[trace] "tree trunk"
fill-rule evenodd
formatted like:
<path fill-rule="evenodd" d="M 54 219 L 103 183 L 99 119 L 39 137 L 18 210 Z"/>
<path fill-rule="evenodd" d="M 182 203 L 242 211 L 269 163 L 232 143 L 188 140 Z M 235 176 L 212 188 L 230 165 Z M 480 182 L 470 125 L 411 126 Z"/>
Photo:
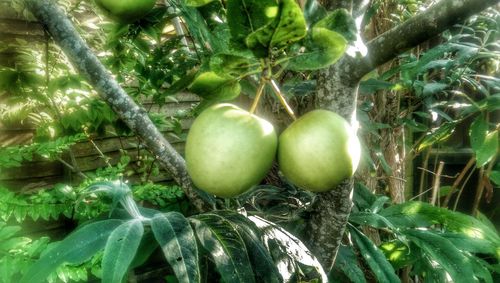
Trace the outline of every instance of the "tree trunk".
<path fill-rule="evenodd" d="M 355 117 L 357 96 L 357 89 L 359 81 L 363 76 L 378 66 L 394 58 L 406 50 L 419 44 L 439 34 L 455 24 L 499 2 L 499 0 L 486 0 L 482 1 L 470 0 L 442 0 L 419 14 L 398 26 L 393 28 L 367 43 L 368 53 L 366 57 L 353 57 L 345 56 L 327 70 L 320 73 L 317 88 L 317 99 L 319 107 L 337 112 L 346 119 L 350 119 L 353 127 L 357 129 L 357 122 Z M 346 226 L 352 205 L 352 195 L 353 183 L 350 179 L 328 193 L 318 194 L 308 221 L 308 245 L 320 261 L 327 272 L 331 270 Z M 321 0 L 326 7 L 337 8 L 339 3 L 345 8 L 358 6 L 359 1 L 347 1 Z M 352 11 L 353 14 L 359 15 L 358 11 Z"/>

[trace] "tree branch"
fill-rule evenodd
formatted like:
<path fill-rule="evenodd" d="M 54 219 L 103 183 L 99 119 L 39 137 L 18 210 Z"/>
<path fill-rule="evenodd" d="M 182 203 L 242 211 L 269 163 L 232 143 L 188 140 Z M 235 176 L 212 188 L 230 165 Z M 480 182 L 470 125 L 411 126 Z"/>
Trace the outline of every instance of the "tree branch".
<path fill-rule="evenodd" d="M 80 74 L 86 78 L 99 94 L 112 108 L 118 116 L 126 123 L 128 127 L 142 139 L 148 148 L 158 159 L 160 163 L 183 189 L 190 201 L 198 210 L 202 211 L 208 208 L 207 202 L 200 197 L 200 192 L 195 189 L 187 172 L 185 161 L 180 155 L 169 143 L 148 117 L 147 112 L 136 104 L 119 85 L 94 54 L 75 29 L 71 22 L 60 8 L 51 0 L 25 0 L 26 7 L 47 30 Z"/>
<path fill-rule="evenodd" d="M 352 58 L 346 55 L 338 62 L 327 69 L 319 73 L 317 83 L 316 101 L 320 108 L 331 110 L 352 121 L 353 126 L 357 128 L 356 114 L 357 90 L 360 79 L 378 66 L 394 58 L 406 50 L 419 44 L 439 34 L 459 22 L 499 2 L 500 0 L 443 0 L 400 25 L 384 33 L 367 44 L 368 50 L 368 56 Z M 327 271 L 332 269 L 336 256 L 352 206 L 352 197 L 353 183 L 350 179 L 329 192 L 318 194 L 308 222 L 308 245 Z M 336 0 L 322 0 L 328 4 L 335 6 Z M 342 4 L 350 1 L 341 1 Z"/>
<path fill-rule="evenodd" d="M 441 33 L 454 25 L 483 10 L 500 2 L 500 0 L 442 0 L 429 8 L 420 14 L 415 16 L 403 23 L 389 30 L 367 43 L 368 52 L 367 56 L 355 58 L 345 56 L 340 64 L 346 66 L 354 67 L 350 72 L 346 73 L 344 77 L 352 81 L 358 81 L 365 75 L 377 67 L 401 54 L 408 49 L 413 47 Z"/>

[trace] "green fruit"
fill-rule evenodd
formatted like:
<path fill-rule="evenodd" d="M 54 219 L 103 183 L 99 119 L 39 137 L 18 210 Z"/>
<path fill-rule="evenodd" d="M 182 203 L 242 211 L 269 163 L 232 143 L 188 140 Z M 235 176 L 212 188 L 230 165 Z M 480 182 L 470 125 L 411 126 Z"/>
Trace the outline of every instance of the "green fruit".
<path fill-rule="evenodd" d="M 143 17 L 155 6 L 156 0 L 95 0 L 96 4 L 105 12 L 107 16 L 117 21 L 124 23 L 131 23 Z"/>
<path fill-rule="evenodd" d="M 281 135 L 279 139 L 278 158 L 280 169 L 285 177 L 297 185 L 313 192 L 324 192 L 333 189 L 344 180 L 353 175 L 359 162 L 360 154 L 360 144 L 354 132 L 347 121 L 334 112 L 323 110 L 314 110 L 302 116 L 288 127 Z"/>
<path fill-rule="evenodd" d="M 267 121 L 231 104 L 224 103 L 212 106 L 203 111 L 191 126 L 187 139 L 185 152 L 188 172 L 197 187 L 209 193 L 222 197 L 234 197 L 246 191 L 261 181 L 269 170 L 276 154 L 277 144 L 277 136 L 272 125 Z"/>

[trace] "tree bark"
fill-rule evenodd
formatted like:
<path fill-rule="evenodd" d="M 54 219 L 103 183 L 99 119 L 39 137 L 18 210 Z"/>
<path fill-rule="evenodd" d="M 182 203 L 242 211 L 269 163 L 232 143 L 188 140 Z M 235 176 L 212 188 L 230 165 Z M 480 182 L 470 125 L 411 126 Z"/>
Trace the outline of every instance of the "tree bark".
<path fill-rule="evenodd" d="M 360 79 L 378 66 L 394 58 L 406 50 L 419 44 L 439 34 L 452 26 L 481 11 L 499 2 L 499 0 L 442 0 L 418 15 L 384 33 L 371 41 L 367 44 L 368 52 L 367 56 L 354 58 L 346 55 L 335 64 L 326 70 L 321 72 L 318 79 L 317 92 L 317 103 L 320 108 L 332 110 L 338 113 L 345 118 L 351 120 L 353 127 L 357 129 L 356 112 L 357 90 Z M 352 197 L 353 183 L 351 179 L 329 192 L 318 194 L 308 222 L 308 246 L 318 258 L 327 272 L 332 269 L 352 206 Z M 336 7 L 333 0 L 322 0 L 327 7 Z M 350 1 L 340 1 L 345 4 Z"/>
<path fill-rule="evenodd" d="M 195 188 L 187 172 L 185 161 L 158 130 L 148 116 L 146 111 L 134 102 L 101 63 L 81 37 L 65 14 L 52 0 L 25 0 L 27 8 L 46 29 L 68 58 L 79 73 L 86 78 L 98 93 L 112 108 L 118 116 L 126 123 L 128 127 L 144 141 L 147 147 L 156 157 L 162 165 L 182 188 L 194 207 L 200 211 L 204 211 L 211 208 L 206 201 L 207 195 Z"/>

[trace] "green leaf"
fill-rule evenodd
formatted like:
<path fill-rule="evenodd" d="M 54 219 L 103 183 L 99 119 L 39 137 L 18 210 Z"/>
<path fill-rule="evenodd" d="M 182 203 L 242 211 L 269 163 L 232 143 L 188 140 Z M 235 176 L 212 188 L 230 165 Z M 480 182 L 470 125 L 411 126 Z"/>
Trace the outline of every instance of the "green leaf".
<path fill-rule="evenodd" d="M 246 55 L 224 53 L 220 53 L 211 57 L 210 62 L 210 68 L 214 73 L 220 77 L 239 77 L 248 73 L 251 72 L 257 71 L 261 68 L 259 63 L 253 55 L 244 54 Z"/>
<path fill-rule="evenodd" d="M 103 249 L 109 236 L 123 221 L 114 219 L 109 219 L 86 225 L 72 233 L 41 256 L 39 260 L 32 265 L 20 281 L 22 283 L 27 283 L 42 282 L 60 265 L 65 262 L 72 264 L 80 264 L 93 256 L 97 252 Z"/>
<path fill-rule="evenodd" d="M 357 31 L 356 24 L 350 13 L 345 9 L 336 9 L 331 13 L 327 16 L 318 22 L 314 27 L 320 27 L 329 29 L 329 30 L 337 32 L 350 42 L 355 41 L 357 37 Z"/>
<path fill-rule="evenodd" d="M 282 282 L 283 280 L 277 268 L 269 251 L 266 249 L 261 240 L 262 236 L 256 225 L 246 217 L 232 211 L 217 211 L 216 213 L 224 217 L 232 223 L 234 224 L 238 232 L 242 238 L 249 253 L 249 257 L 255 271 L 256 280 L 257 282 L 272 283 Z"/>
<path fill-rule="evenodd" d="M 495 130 L 487 135 L 485 138 L 484 142 L 480 148 L 476 151 L 476 165 L 477 167 L 481 167 L 483 166 L 492 160 L 495 155 L 497 154 L 499 145 L 499 139 L 498 130 Z"/>
<path fill-rule="evenodd" d="M 306 36 L 307 32 L 306 23 L 301 9 L 295 0 L 282 0 L 280 3 L 280 17 L 279 22 L 272 36 L 269 48 L 277 47 L 281 47 L 286 46 L 301 39 Z"/>
<path fill-rule="evenodd" d="M 163 214 L 157 214 L 152 220 L 151 224 L 155 237 L 160 245 L 167 261 L 171 266 L 179 282 L 200 282 L 200 272 L 198 260 L 198 252 L 196 239 L 193 231 L 187 219 L 181 214 L 177 212 L 170 212 Z"/>
<path fill-rule="evenodd" d="M 105 247 L 102 262 L 102 274 L 103 272 L 102 282 L 107 283 L 122 282 L 123 279 L 129 267 L 135 256 L 143 235 L 144 231 L 143 225 L 140 219 L 134 219 L 124 223 L 115 229 L 110 235 Z"/>
<path fill-rule="evenodd" d="M 196 7 L 204 6 L 205 5 L 214 1 L 215 0 L 183 0 L 185 1 L 187 6 Z"/>
<path fill-rule="evenodd" d="M 394 230 L 397 228 L 384 217 L 378 214 L 370 212 L 352 212 L 349 217 L 349 221 L 360 225 L 365 225 L 370 226 L 376 228 L 390 228 Z"/>
<path fill-rule="evenodd" d="M 453 233 L 446 232 L 438 235 L 445 238 L 448 240 L 456 247 L 460 250 L 469 252 L 474 253 L 479 253 L 496 255 L 496 248 L 494 244 L 490 241 L 484 239 L 471 237 L 467 235 L 457 233 Z"/>
<path fill-rule="evenodd" d="M 312 70 L 324 68 L 336 62 L 344 53 L 347 47 L 347 41 L 340 34 L 325 28 L 318 27 L 314 27 L 311 32 L 304 41 L 305 51 L 293 56 L 289 61 L 287 67 L 289 69 L 297 71 L 308 70 Z"/>
<path fill-rule="evenodd" d="M 317 22 L 328 15 L 328 14 L 325 8 L 319 4 L 317 0 L 306 0 L 306 2 L 303 9 L 304 17 L 308 25 L 308 27 L 312 26 Z"/>
<path fill-rule="evenodd" d="M 219 77 L 216 73 L 212 72 L 206 72 L 199 75 L 194 81 L 189 90 L 194 93 L 205 99 L 213 101 L 219 101 L 230 100 L 236 97 L 240 94 L 241 88 L 239 83 L 235 79 L 229 78 Z"/>
<path fill-rule="evenodd" d="M 418 151 L 420 151 L 439 142 L 446 140 L 452 134 L 455 129 L 456 123 L 454 122 L 446 122 L 436 128 L 425 136 L 422 140 L 418 146 Z"/>
<path fill-rule="evenodd" d="M 352 281 L 350 282 L 359 283 L 365 283 L 366 281 L 364 273 L 360 266 L 359 262 L 356 255 L 352 249 L 352 247 L 348 246 L 340 245 L 334 267 L 339 269 L 343 271 L 346 276 Z"/>
<path fill-rule="evenodd" d="M 474 274 L 469 260 L 448 240 L 430 231 L 422 230 L 412 230 L 405 230 L 404 234 L 425 252 L 426 255 L 443 267 L 450 276 L 454 282 L 460 283 L 461 282 L 467 283 L 471 282 L 475 282 Z"/>
<path fill-rule="evenodd" d="M 476 152 L 480 149 L 483 144 L 487 134 L 488 128 L 488 124 L 483 115 L 479 115 L 471 124 L 469 132 L 470 142 L 472 149 Z"/>
<path fill-rule="evenodd" d="M 255 282 L 255 278 L 249 258 L 247 249 L 241 237 L 232 224 L 227 220 L 216 214 L 207 213 L 201 215 L 193 216 L 190 220 L 194 227 L 195 232 L 203 248 L 210 253 L 224 282 L 236 282 L 247 283 Z"/>
<path fill-rule="evenodd" d="M 249 219 L 262 231 L 264 243 L 274 257 L 280 259 L 276 262 L 277 267 L 285 282 L 289 281 L 296 271 L 297 267 L 297 263 L 310 267 L 316 273 L 316 277 L 320 277 L 322 282 L 328 282 L 327 277 L 320 263 L 301 241 L 281 227 L 269 221 L 257 216 L 250 216 Z"/>
<path fill-rule="evenodd" d="M 428 83 L 424 85 L 423 92 L 423 96 L 425 97 L 433 95 L 442 91 L 448 87 L 448 84 L 442 83 Z"/>
<path fill-rule="evenodd" d="M 383 216 L 396 226 L 409 228 L 422 227 L 429 227 L 436 224 L 442 224 L 447 231 L 451 231 L 461 233 L 470 237 L 484 239 L 488 240 L 498 246 L 500 242 L 500 238 L 496 232 L 486 225 L 477 219 L 471 216 L 456 212 L 443 208 L 433 206 L 427 203 L 415 201 L 411 201 L 400 204 L 391 206 L 378 213 Z"/>
<path fill-rule="evenodd" d="M 388 259 L 395 269 L 399 269 L 410 264 L 414 261 L 418 260 L 418 257 L 415 257 L 408 245 L 399 240 L 391 240 L 393 241 L 386 242 L 380 245 L 380 249 L 382 250 L 386 257 Z"/>
<path fill-rule="evenodd" d="M 245 44 L 245 40 L 248 35 L 265 26 L 272 22 L 278 15 L 278 3 L 274 0 L 228 0 L 226 4 L 227 10 L 227 21 L 233 40 L 242 44 Z"/>
<path fill-rule="evenodd" d="M 492 170 L 494 171 L 491 171 L 489 176 L 490 180 L 494 182 L 497 186 L 500 186 L 500 171 Z"/>
<path fill-rule="evenodd" d="M 378 282 L 400 282 L 399 278 L 395 273 L 394 269 L 382 252 L 372 241 L 356 229 L 353 227 L 349 229 L 349 230 L 353 239 L 356 243 L 359 249 L 361 254 L 370 268 L 373 272 Z"/>

